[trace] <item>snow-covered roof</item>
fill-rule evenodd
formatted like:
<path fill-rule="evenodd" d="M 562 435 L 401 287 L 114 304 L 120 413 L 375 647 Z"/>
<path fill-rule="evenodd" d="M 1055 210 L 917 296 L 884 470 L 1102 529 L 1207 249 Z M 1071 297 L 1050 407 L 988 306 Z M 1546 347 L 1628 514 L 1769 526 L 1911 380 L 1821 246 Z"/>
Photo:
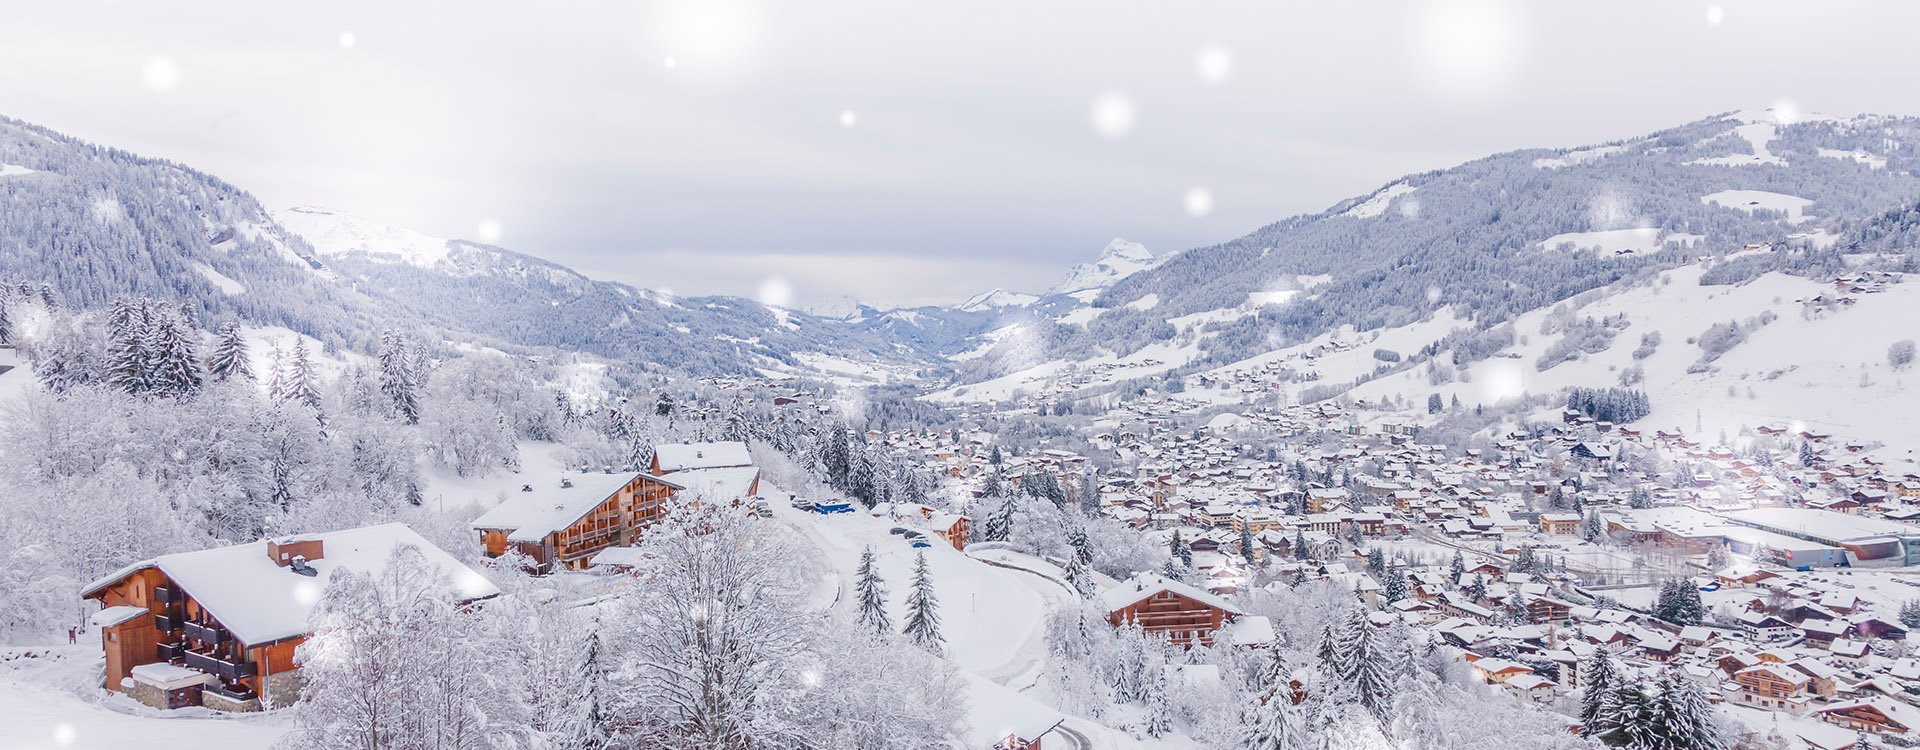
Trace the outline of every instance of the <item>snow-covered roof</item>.
<path fill-rule="evenodd" d="M 1236 615 L 1245 614 L 1242 610 L 1223 599 L 1197 587 L 1151 573 L 1141 573 L 1101 592 L 1100 599 L 1109 612 L 1122 609 L 1162 591 L 1168 591 Z"/>
<path fill-rule="evenodd" d="M 552 533 L 565 529 L 632 482 L 645 475 L 640 472 L 583 472 L 562 474 L 555 479 L 525 483 L 521 491 L 509 492 L 505 500 L 473 521 L 472 529 L 511 529 L 509 540 L 517 542 L 539 542 Z M 648 480 L 661 481 L 680 488 L 680 483 L 647 476 Z"/>
<path fill-rule="evenodd" d="M 748 496 L 760 469 L 750 466 L 684 470 L 672 475 L 672 479 L 679 483 L 695 496 L 711 500 L 732 500 Z"/>
<path fill-rule="evenodd" d="M 1228 623 L 1222 628 L 1222 632 L 1229 641 L 1237 645 L 1268 645 L 1275 642 L 1276 636 L 1270 618 L 1263 616 L 1241 616 Z"/>
<path fill-rule="evenodd" d="M 970 716 L 967 748 L 989 748 L 998 746 L 1009 737 L 1017 737 L 1026 741 L 1038 740 L 1067 718 L 1058 711 L 1028 696 L 975 675 L 963 672 L 967 685 L 967 694 Z"/>
<path fill-rule="evenodd" d="M 138 569 L 156 567 L 241 642 L 252 646 L 310 633 L 308 617 L 335 571 L 345 569 L 374 574 L 384 569 L 395 549 L 406 544 L 418 548 L 428 564 L 453 585 L 457 595 L 465 601 L 496 596 L 500 590 L 482 575 L 464 565 L 402 523 L 388 524 L 271 540 L 276 543 L 316 540 L 322 543 L 322 556 L 306 563 L 318 573 L 310 578 L 280 565 L 267 555 L 268 541 L 162 556 L 129 566 L 115 576 L 94 583 L 81 593 L 88 595 Z"/>
<path fill-rule="evenodd" d="M 163 662 L 156 662 L 133 667 L 128 674 L 133 679 L 166 690 L 171 690 L 213 682 L 213 676 L 205 672 Z"/>
<path fill-rule="evenodd" d="M 1855 541 L 1879 537 L 1901 537 L 1920 536 L 1920 528 L 1906 524 L 1867 517 L 1813 509 L 1774 507 L 1734 511 L 1723 514 L 1730 520 L 1791 534 L 1798 534 L 1828 541 Z"/>
<path fill-rule="evenodd" d="M 711 443 L 689 443 L 660 445 L 655 447 L 655 460 L 660 472 L 676 472 L 697 469 L 750 466 L 753 462 L 745 444 L 741 442 L 715 442 Z"/>
<path fill-rule="evenodd" d="M 591 559 L 590 566 L 595 567 L 637 567 L 646 562 L 649 556 L 640 549 L 635 547 L 609 547 L 595 554 Z"/>
<path fill-rule="evenodd" d="M 147 609 L 143 607 L 127 605 L 122 605 L 105 608 L 95 613 L 88 619 L 91 625 L 101 628 L 111 627 L 148 613 Z"/>

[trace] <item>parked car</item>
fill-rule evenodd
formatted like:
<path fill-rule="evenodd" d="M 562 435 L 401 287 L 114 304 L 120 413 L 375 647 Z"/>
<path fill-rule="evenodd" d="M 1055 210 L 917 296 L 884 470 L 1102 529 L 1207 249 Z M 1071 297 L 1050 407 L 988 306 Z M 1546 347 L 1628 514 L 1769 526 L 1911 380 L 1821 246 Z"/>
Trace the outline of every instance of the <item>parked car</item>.
<path fill-rule="evenodd" d="M 932 545 L 931 541 L 924 537 L 918 537 L 910 540 L 910 545 L 912 548 L 919 549 L 930 548 Z"/>
<path fill-rule="evenodd" d="M 904 527 L 894 526 L 888 532 L 893 535 L 903 535 L 909 531 Z"/>

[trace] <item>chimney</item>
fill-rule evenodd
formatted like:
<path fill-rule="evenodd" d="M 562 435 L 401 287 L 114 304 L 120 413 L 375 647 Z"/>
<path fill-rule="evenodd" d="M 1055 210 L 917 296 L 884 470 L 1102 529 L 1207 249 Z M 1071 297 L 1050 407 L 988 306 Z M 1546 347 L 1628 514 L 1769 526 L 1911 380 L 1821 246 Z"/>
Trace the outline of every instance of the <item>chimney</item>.
<path fill-rule="evenodd" d="M 288 567 L 297 559 L 301 561 L 302 566 L 308 560 L 324 559 L 324 545 L 323 540 L 315 538 L 304 539 L 295 537 L 278 540 L 268 540 L 267 545 L 267 554 L 274 564 L 283 567 Z"/>
<path fill-rule="evenodd" d="M 524 492 L 532 492 L 533 490 L 531 484 L 523 484 L 521 491 Z"/>
<path fill-rule="evenodd" d="M 562 489 L 572 488 L 574 485 L 571 479 L 564 476 L 561 480 L 560 485 Z"/>
<path fill-rule="evenodd" d="M 603 473 L 609 475 L 614 474 L 612 465 L 607 465 L 603 467 Z"/>

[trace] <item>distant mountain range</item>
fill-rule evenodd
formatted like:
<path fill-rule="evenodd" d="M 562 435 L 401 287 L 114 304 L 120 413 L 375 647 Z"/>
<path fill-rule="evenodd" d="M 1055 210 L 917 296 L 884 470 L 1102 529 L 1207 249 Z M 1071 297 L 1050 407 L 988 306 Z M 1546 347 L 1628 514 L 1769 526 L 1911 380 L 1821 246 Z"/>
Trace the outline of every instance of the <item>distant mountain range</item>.
<path fill-rule="evenodd" d="M 816 314 L 730 297 L 682 298 L 589 277 L 549 261 L 483 244 L 437 238 L 312 207 L 268 212 L 241 189 L 184 166 L 93 145 L 18 121 L 0 120 L 0 276 L 51 281 L 75 304 L 96 307 L 123 293 L 189 300 L 208 318 L 234 317 L 308 333 L 331 345 L 364 348 L 382 325 L 419 326 L 449 338 L 533 353 L 575 351 L 688 374 L 773 371 L 861 380 L 913 376 L 920 382 L 985 383 L 1040 368 L 1152 360 L 1140 377 L 1228 364 L 1343 329 L 1365 332 L 1412 325 L 1443 311 L 1480 330 L 1594 288 L 1759 242 L 1832 243 L 1846 224 L 1920 199 L 1918 120 L 1896 117 L 1815 118 L 1783 126 L 1764 111 L 1716 116 L 1645 136 L 1585 148 L 1518 150 L 1400 179 L 1322 212 L 1285 219 L 1225 243 L 1157 257 L 1138 244 L 1116 239 L 1094 261 L 1073 267 L 1057 284 L 1027 279 L 990 291 L 958 305 L 880 311 L 846 299 Z"/>

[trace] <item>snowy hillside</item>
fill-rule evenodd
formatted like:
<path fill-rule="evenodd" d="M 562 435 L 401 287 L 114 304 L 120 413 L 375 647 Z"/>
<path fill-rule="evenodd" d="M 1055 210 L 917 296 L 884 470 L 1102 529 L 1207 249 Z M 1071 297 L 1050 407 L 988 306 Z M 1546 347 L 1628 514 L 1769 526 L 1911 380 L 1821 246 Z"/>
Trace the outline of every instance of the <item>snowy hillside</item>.
<path fill-rule="evenodd" d="M 306 240 L 318 254 L 329 259 L 360 253 L 380 262 L 397 262 L 424 268 L 432 268 L 446 258 L 450 249 L 448 240 L 429 236 L 413 231 L 378 224 L 322 208 L 298 207 L 272 212 L 272 218 L 284 227 Z"/>
<path fill-rule="evenodd" d="M 1223 244 L 1190 250 L 1117 279 L 1084 309 L 1065 309 L 1024 322 L 1027 335 L 976 340 L 959 375 L 974 399 L 1043 388 L 1064 369 L 1108 368 L 1107 383 L 1181 367 L 1217 366 L 1308 342 L 1343 328 L 1364 332 L 1414 325 L 1447 308 L 1470 325 L 1484 328 L 1622 279 L 1795 238 L 1828 243 L 1837 226 L 1920 198 L 1920 154 L 1906 136 L 1920 121 L 1895 117 L 1799 118 L 1759 110 L 1712 117 L 1653 134 L 1595 146 L 1510 152 L 1394 181 L 1372 193 L 1337 203 L 1325 213 L 1292 217 Z M 1114 367 L 1148 360 L 1157 364 L 1115 372 Z"/>

